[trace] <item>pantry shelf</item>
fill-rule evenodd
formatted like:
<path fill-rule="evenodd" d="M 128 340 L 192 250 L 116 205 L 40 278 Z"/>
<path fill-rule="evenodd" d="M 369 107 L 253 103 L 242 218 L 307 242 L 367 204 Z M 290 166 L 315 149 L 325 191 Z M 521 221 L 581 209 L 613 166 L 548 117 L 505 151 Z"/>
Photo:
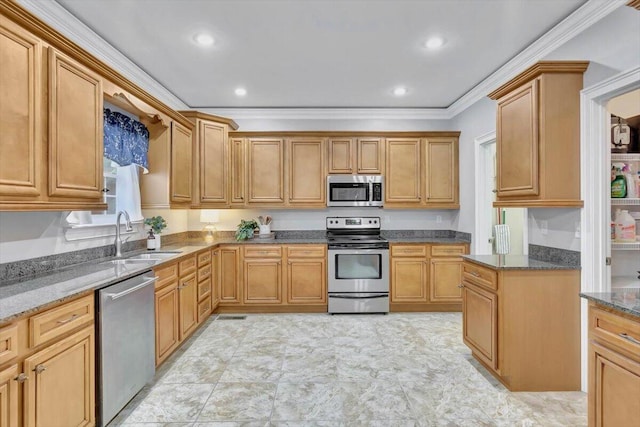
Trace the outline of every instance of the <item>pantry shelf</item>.
<path fill-rule="evenodd" d="M 618 243 L 612 242 L 611 245 L 611 249 L 614 250 L 625 250 L 636 251 L 640 250 L 640 242 L 632 243 Z"/>
<path fill-rule="evenodd" d="M 612 198 L 611 201 L 611 205 L 640 205 L 640 198 Z"/>
<path fill-rule="evenodd" d="M 611 156 L 611 160 L 614 161 L 640 161 L 640 153 L 634 153 L 620 154 L 612 153 Z"/>

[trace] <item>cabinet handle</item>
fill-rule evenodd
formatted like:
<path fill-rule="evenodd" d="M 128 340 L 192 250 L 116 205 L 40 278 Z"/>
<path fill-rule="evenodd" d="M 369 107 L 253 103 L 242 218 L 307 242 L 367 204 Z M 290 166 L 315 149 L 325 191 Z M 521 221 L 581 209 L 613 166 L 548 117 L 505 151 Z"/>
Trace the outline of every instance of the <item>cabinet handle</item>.
<path fill-rule="evenodd" d="M 640 341 L 632 337 L 625 333 L 620 333 L 619 336 L 624 339 L 635 344 L 640 345 Z"/>
<path fill-rule="evenodd" d="M 73 314 L 72 316 L 65 320 L 60 320 L 56 322 L 59 324 L 65 324 L 70 322 L 76 319 L 79 315 L 77 314 Z"/>
<path fill-rule="evenodd" d="M 497 189 L 493 189 L 492 191 L 493 193 L 497 193 L 499 191 Z"/>
<path fill-rule="evenodd" d="M 290 261 L 288 261 L 288 265 L 292 265 L 292 262 Z"/>
<path fill-rule="evenodd" d="M 33 371 L 37 373 L 35 374 L 39 374 L 41 373 L 47 369 L 44 365 L 40 364 L 33 369 Z"/>
<path fill-rule="evenodd" d="M 480 274 L 474 271 L 471 271 L 469 272 L 472 276 L 477 277 L 481 277 Z"/>
<path fill-rule="evenodd" d="M 21 373 L 16 377 L 13 379 L 19 383 L 24 383 L 27 379 L 28 381 L 28 377 L 25 373 Z"/>
<path fill-rule="evenodd" d="M 457 286 L 459 288 L 464 288 L 464 283 L 463 285 L 462 283 Z"/>

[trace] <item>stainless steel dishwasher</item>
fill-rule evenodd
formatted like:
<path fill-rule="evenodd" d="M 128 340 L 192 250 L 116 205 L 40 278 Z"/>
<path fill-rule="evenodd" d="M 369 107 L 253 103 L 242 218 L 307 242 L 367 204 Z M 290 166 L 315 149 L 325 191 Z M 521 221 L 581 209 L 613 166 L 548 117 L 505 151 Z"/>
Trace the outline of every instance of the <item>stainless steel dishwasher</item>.
<path fill-rule="evenodd" d="M 154 283 L 156 278 L 150 271 L 96 291 L 98 331 L 98 421 L 101 426 L 108 424 L 118 413 L 155 375 L 155 326 L 154 303 Z"/>

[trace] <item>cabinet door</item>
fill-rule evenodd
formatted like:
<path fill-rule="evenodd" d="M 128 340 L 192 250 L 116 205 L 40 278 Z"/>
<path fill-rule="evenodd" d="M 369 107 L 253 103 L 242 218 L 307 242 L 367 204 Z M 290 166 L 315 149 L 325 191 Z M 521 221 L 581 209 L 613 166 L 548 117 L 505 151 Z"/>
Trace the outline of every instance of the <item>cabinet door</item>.
<path fill-rule="evenodd" d="M 435 258 L 430 260 L 430 279 L 429 284 L 430 302 L 437 303 L 462 303 L 462 295 L 460 286 L 462 282 L 462 260 L 455 258 Z"/>
<path fill-rule="evenodd" d="M 430 205 L 458 207 L 459 202 L 458 199 L 459 189 L 458 178 L 459 174 L 458 169 L 458 140 L 454 138 L 430 138 L 425 141 L 425 175 L 426 179 L 425 186 L 425 204 Z"/>
<path fill-rule="evenodd" d="M 2 69 L 0 76 L 0 90 L 3 100 L 0 104 L 0 173 L 0 195 L 34 197 L 41 194 L 41 137 L 42 122 L 40 105 L 42 96 L 41 81 L 42 64 L 41 55 L 41 41 L 25 30 L 9 21 L 6 17 L 0 15 L 0 62 Z"/>
<path fill-rule="evenodd" d="M 72 426 L 89 426 L 95 423 L 95 406 L 94 329 L 93 325 L 36 353 L 24 361 L 24 369 L 30 378 L 25 382 L 25 390 L 23 410 L 25 426 L 31 427 Z"/>
<path fill-rule="evenodd" d="M 411 303 L 422 303 L 428 301 L 427 286 L 428 288 L 427 263 L 424 258 L 392 258 L 391 267 L 391 302 L 396 303 L 404 302 Z"/>
<path fill-rule="evenodd" d="M 326 184 L 324 139 L 312 139 L 293 139 L 288 141 L 288 161 L 289 165 L 288 190 L 288 202 L 292 205 L 299 205 L 324 207 L 326 205 L 325 190 Z"/>
<path fill-rule="evenodd" d="M 52 48 L 49 48 L 49 196 L 99 200 L 102 196 L 103 166 L 103 98 L 102 83 L 99 76 Z"/>
<path fill-rule="evenodd" d="M 481 360 L 494 370 L 498 370 L 497 343 L 497 314 L 498 310 L 497 303 L 497 295 L 486 291 L 475 286 L 465 281 L 463 289 L 463 340 Z"/>
<path fill-rule="evenodd" d="M 231 204 L 244 204 L 245 200 L 245 140 L 241 138 L 235 138 L 231 140 Z"/>
<path fill-rule="evenodd" d="M 354 151 L 354 140 L 351 138 L 330 138 L 328 141 L 328 174 L 350 174 L 354 173 L 354 162 L 355 158 Z"/>
<path fill-rule="evenodd" d="M 219 279 L 220 303 L 241 303 L 240 288 L 240 275 L 239 252 L 239 247 L 234 246 L 232 247 L 223 247 L 219 248 L 218 262 L 219 264 Z"/>
<path fill-rule="evenodd" d="M 539 160 L 538 93 L 538 80 L 536 79 L 498 101 L 497 114 L 497 196 L 502 197 L 539 195 Z"/>
<path fill-rule="evenodd" d="M 280 259 L 250 259 L 244 261 L 244 287 L 243 302 L 246 304 L 278 304 L 282 303 L 282 263 Z"/>
<path fill-rule="evenodd" d="M 416 205 L 421 202 L 421 172 L 420 139 L 403 139 L 389 138 L 387 141 L 385 189 L 386 194 L 385 198 L 385 202 L 391 204 L 403 204 Z"/>
<path fill-rule="evenodd" d="M 228 161 L 227 126 L 210 122 L 199 120 L 198 138 L 199 148 L 200 202 L 204 204 L 208 203 L 225 205 L 229 202 L 228 193 L 228 180 L 229 176 Z"/>
<path fill-rule="evenodd" d="M 268 204 L 272 205 L 276 204 L 284 205 L 284 141 L 281 139 L 248 139 L 248 204 Z"/>
<path fill-rule="evenodd" d="M 183 278 L 182 276 L 179 280 L 178 290 L 179 308 L 179 323 L 180 341 L 183 341 L 190 333 L 194 331 L 197 325 L 197 314 L 198 310 L 197 303 L 197 283 L 195 274 L 191 274 Z"/>
<path fill-rule="evenodd" d="M 384 169 L 383 163 L 384 159 L 384 139 L 380 138 L 358 138 L 357 143 L 357 174 L 382 174 Z"/>
<path fill-rule="evenodd" d="M 192 131 L 176 122 L 172 122 L 171 145 L 171 201 L 179 203 L 191 202 L 192 198 Z"/>
<path fill-rule="evenodd" d="M 219 288 L 219 273 L 220 269 L 219 266 L 220 250 L 216 249 L 212 251 L 211 270 L 211 288 L 212 310 L 214 310 L 218 307 L 220 291 Z"/>
<path fill-rule="evenodd" d="M 18 404 L 18 383 L 15 379 L 18 375 L 18 365 L 11 365 L 0 372 L 0 427 L 18 427 L 18 413 L 19 409 Z"/>
<path fill-rule="evenodd" d="M 287 263 L 287 285 L 288 289 L 287 300 L 289 304 L 326 304 L 327 293 L 326 282 L 327 273 L 326 266 L 326 260 L 323 258 L 315 259 L 289 259 Z"/>
<path fill-rule="evenodd" d="M 589 400 L 589 424 L 596 427 L 619 426 L 629 425 L 630 420 L 636 419 L 640 413 L 640 364 L 592 341 L 590 345 L 590 354 L 589 367 L 590 371 Z"/>
<path fill-rule="evenodd" d="M 155 291 L 155 311 L 156 345 L 156 366 L 162 363 L 172 352 L 178 345 L 180 340 L 179 331 L 179 306 L 177 286 L 179 282 L 175 281 L 173 283 Z"/>

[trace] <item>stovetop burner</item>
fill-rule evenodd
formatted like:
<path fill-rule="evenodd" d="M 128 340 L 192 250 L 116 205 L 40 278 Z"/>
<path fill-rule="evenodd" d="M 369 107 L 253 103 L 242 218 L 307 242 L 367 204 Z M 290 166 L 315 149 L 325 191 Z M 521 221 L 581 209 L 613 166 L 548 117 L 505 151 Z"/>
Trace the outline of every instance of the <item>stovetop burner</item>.
<path fill-rule="evenodd" d="M 388 248 L 388 241 L 380 235 L 380 217 L 329 217 L 326 219 L 327 227 L 327 237 L 329 248 Z"/>

